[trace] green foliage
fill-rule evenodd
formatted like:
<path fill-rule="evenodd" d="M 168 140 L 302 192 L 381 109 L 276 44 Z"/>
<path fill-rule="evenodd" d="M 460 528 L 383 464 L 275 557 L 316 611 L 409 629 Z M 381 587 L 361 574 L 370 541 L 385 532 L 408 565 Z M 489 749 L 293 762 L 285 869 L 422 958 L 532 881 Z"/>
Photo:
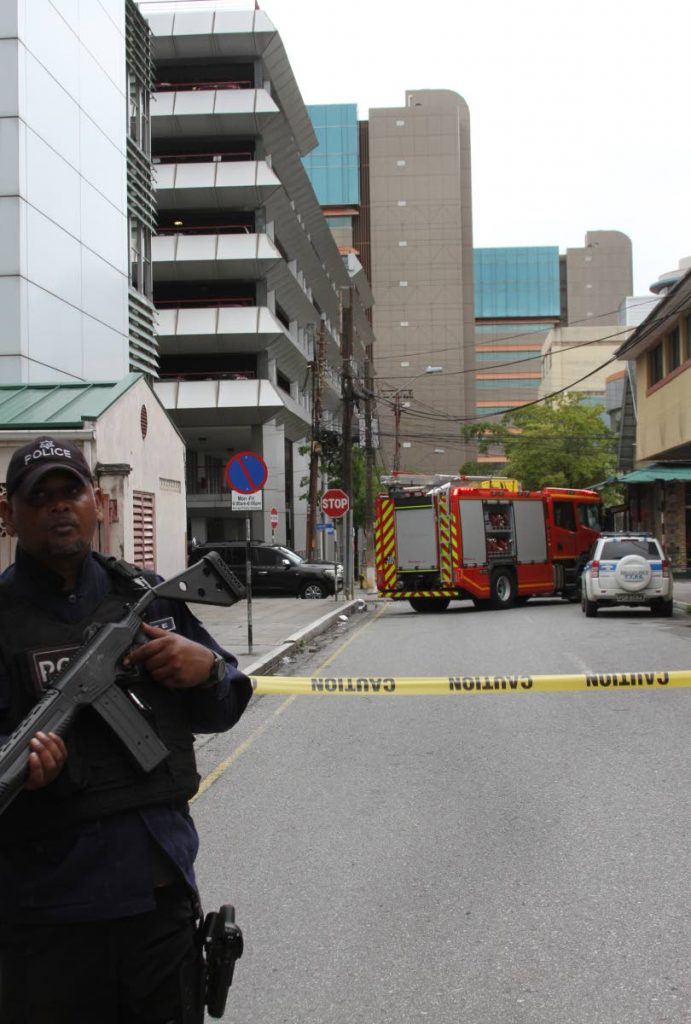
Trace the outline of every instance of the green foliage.
<path fill-rule="evenodd" d="M 473 476 L 494 477 L 499 477 L 506 476 L 504 460 L 500 461 L 487 463 L 488 462 L 465 461 L 459 468 L 459 475 L 473 477 Z"/>
<path fill-rule="evenodd" d="M 320 457 L 320 469 L 328 482 L 328 486 L 343 488 L 343 442 L 342 435 L 336 432 L 322 431 L 320 437 L 321 452 Z M 365 449 L 354 444 L 352 451 L 352 487 L 353 493 L 349 495 L 355 528 L 363 527 L 366 517 L 366 476 L 367 466 Z M 376 494 L 380 485 L 379 475 L 374 468 L 372 478 L 373 494 Z M 300 480 L 301 487 L 308 487 L 309 480 L 306 476 Z M 310 452 L 309 445 L 299 448 L 302 455 Z M 300 496 L 307 500 L 307 490 Z M 321 500 L 321 492 L 316 496 Z"/>
<path fill-rule="evenodd" d="M 480 453 L 485 453 L 500 444 L 508 459 L 502 474 L 518 479 L 526 489 L 538 489 L 546 486 L 589 487 L 613 475 L 616 467 L 616 435 L 605 426 L 602 417 L 604 406 L 583 403 L 576 394 L 568 394 L 546 402 L 513 410 L 494 423 L 475 423 L 464 429 L 466 439 L 476 439 Z"/>

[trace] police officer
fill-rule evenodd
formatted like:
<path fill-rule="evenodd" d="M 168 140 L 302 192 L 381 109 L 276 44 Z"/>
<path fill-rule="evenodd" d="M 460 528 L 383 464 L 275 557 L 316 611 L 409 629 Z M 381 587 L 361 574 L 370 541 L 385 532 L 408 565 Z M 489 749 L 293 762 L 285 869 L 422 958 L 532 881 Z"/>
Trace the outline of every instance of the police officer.
<path fill-rule="evenodd" d="M 122 744 L 88 707 L 77 718 L 65 741 L 55 734 L 37 734 L 31 742 L 26 786 L 0 819 L 0 1021 L 5 1024 L 189 1024 L 203 1020 L 202 975 L 196 935 L 197 901 L 193 867 L 199 840 L 187 806 L 199 782 L 193 750 L 193 734 L 230 729 L 241 716 L 251 696 L 251 683 L 237 668 L 237 660 L 217 644 L 182 602 L 157 599 L 149 607 L 146 642 L 131 651 L 128 669 L 136 680 L 132 687 L 172 755 L 147 776 L 131 763 Z M 47 437 L 14 452 L 7 471 L 7 497 L 0 502 L 0 514 L 9 533 L 18 539 L 15 563 L 0 576 L 0 744 L 27 714 L 50 678 L 79 646 L 90 623 L 119 620 L 134 597 L 131 567 L 96 555 L 90 547 L 101 514 L 101 495 L 81 450 L 65 439 Z"/>

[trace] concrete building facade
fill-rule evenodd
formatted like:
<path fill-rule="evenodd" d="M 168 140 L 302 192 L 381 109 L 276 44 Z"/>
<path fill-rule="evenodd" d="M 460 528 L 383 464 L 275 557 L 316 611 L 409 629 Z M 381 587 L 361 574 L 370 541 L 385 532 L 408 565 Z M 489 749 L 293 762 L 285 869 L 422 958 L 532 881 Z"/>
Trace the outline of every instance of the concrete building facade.
<path fill-rule="evenodd" d="M 270 536 L 270 508 L 279 510 L 275 539 L 305 550 L 307 449 L 314 425 L 316 375 L 321 430 L 341 431 L 343 407 L 341 379 L 345 307 L 354 295 L 351 369 L 355 379 L 363 378 L 365 351 L 372 333 L 354 281 L 360 267 L 346 267 L 327 225 L 301 160 L 316 146 L 316 138 L 280 38 L 264 11 L 238 11 L 233 3 L 200 1 L 193 8 L 169 3 L 141 3 L 153 33 L 156 84 L 152 109 L 152 149 L 157 181 L 158 226 L 152 252 L 155 303 L 159 314 L 160 377 L 155 390 L 187 440 L 189 531 L 199 541 L 244 537 L 247 508 L 239 508 L 226 484 L 224 468 L 235 452 L 254 451 L 263 456 L 269 470 L 261 508 L 249 512 L 255 538 Z"/>
<path fill-rule="evenodd" d="M 632 247 L 630 239 L 622 231 L 587 231 L 584 247 L 566 249 L 565 259 L 566 301 L 566 323 L 573 326 L 604 324 L 609 325 L 617 322 L 617 312 L 624 298 L 633 293 Z"/>
<path fill-rule="evenodd" d="M 635 364 L 635 442 L 633 467 L 620 478 L 627 485 L 630 526 L 655 532 L 662 539 L 673 567 L 678 570 L 691 569 L 691 368 L 691 270 L 686 270 L 665 290 L 663 296 L 653 311 L 633 332 L 618 352 L 619 358 Z"/>
<path fill-rule="evenodd" d="M 370 108 L 367 129 L 367 169 L 371 282 L 374 295 L 373 323 L 376 340 L 376 374 L 381 444 L 384 465 L 393 465 L 397 446 L 401 468 L 413 470 L 433 467 L 437 472 L 455 472 L 459 463 L 459 450 L 446 445 L 459 443 L 457 421 L 474 413 L 474 383 L 473 254 L 469 112 L 465 101 L 454 92 L 442 90 L 407 91 L 401 108 Z M 440 370 L 432 377 L 427 371 L 430 366 Z"/>
<path fill-rule="evenodd" d="M 615 354 L 630 332 L 618 330 L 612 332 L 609 328 L 581 326 L 554 329 L 549 332 L 541 349 L 542 377 L 538 391 L 539 398 L 567 389 L 587 399 L 604 403 L 608 382 L 623 374 L 626 365 L 615 358 Z"/>

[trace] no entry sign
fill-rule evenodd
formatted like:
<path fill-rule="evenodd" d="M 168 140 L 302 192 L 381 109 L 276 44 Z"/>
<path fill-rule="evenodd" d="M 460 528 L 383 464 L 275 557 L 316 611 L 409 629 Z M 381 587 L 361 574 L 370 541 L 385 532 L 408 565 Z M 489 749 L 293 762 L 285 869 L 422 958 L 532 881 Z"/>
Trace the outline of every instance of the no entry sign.
<path fill-rule="evenodd" d="M 338 518 L 344 515 L 349 509 L 349 496 L 342 490 L 335 487 L 324 492 L 321 502 L 321 508 L 324 513 L 332 518 Z"/>
<path fill-rule="evenodd" d="M 225 473 L 227 482 L 230 488 L 240 494 L 254 494 L 263 488 L 268 475 L 268 470 L 265 462 L 259 454 L 252 452 L 239 452 L 232 456 L 226 466 Z"/>
<path fill-rule="evenodd" d="M 271 529 L 273 530 L 277 529 L 278 525 L 278 508 L 272 507 L 270 511 L 270 521 Z"/>

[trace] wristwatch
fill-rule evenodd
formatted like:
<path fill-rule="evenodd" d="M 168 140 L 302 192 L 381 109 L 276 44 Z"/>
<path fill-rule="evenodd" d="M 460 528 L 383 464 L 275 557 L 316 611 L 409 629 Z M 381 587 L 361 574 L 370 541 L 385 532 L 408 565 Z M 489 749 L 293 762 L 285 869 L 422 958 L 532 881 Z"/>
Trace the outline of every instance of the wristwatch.
<path fill-rule="evenodd" d="M 221 682 L 225 678 L 226 668 L 226 664 L 225 660 L 221 654 L 214 652 L 214 660 L 207 680 L 201 685 L 206 688 L 214 686 Z"/>

